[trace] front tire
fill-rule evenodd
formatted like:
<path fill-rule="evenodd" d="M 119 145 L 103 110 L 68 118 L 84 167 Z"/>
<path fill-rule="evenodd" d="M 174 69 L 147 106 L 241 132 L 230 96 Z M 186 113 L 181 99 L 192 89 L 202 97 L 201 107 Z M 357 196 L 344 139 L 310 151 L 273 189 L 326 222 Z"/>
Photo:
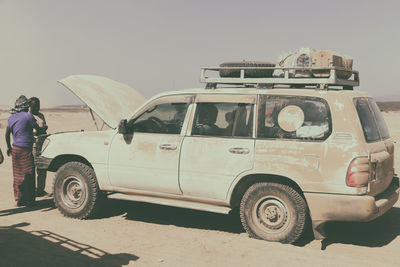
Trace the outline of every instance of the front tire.
<path fill-rule="evenodd" d="M 94 216 L 99 209 L 99 205 L 104 196 L 99 188 L 94 170 L 90 167 L 80 162 L 70 162 L 65 164 L 57 171 L 53 186 L 54 202 L 59 211 L 65 216 L 67 217 L 79 219 L 85 219 Z"/>
<path fill-rule="evenodd" d="M 307 207 L 304 198 L 295 190 L 291 187 L 283 184 L 264 182 L 254 184 L 247 190 L 242 199 L 240 207 L 240 214 L 242 225 L 250 237 L 284 243 L 293 243 L 303 234 L 305 227 Z"/>

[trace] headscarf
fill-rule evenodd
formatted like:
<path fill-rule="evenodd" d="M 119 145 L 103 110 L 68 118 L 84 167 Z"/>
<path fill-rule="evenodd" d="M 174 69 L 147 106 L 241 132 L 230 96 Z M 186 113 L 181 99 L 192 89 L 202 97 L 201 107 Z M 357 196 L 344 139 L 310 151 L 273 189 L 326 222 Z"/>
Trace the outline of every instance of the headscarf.
<path fill-rule="evenodd" d="M 28 111 L 29 109 L 29 105 L 30 101 L 29 100 L 26 96 L 22 95 L 15 101 L 15 105 L 14 108 L 11 109 L 10 112 L 12 114 L 18 113 L 24 111 Z"/>

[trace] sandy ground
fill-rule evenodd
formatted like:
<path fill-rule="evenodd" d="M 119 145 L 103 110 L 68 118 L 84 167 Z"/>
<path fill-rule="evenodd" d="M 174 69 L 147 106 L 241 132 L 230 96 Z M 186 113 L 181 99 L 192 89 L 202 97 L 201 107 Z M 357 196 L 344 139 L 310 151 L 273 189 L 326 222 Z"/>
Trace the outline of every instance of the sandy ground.
<path fill-rule="evenodd" d="M 54 207 L 51 198 L 39 198 L 36 208 L 14 208 L 12 188 L 12 171 L 10 157 L 0 167 L 0 266 L 182 266 L 277 266 L 302 265 L 315 266 L 400 266 L 398 254 L 400 247 L 400 208 L 399 203 L 386 214 L 377 220 L 367 223 L 332 223 L 327 226 L 329 236 L 322 251 L 320 241 L 306 240 L 297 246 L 266 242 L 249 238 L 243 230 L 237 217 L 134 202 L 110 201 L 104 209 L 104 214 L 98 219 L 80 221 L 63 217 Z M 52 112 L 45 114 L 50 125 L 49 132 L 86 129 L 94 129 L 89 113 Z M 400 113 L 391 112 L 384 114 L 394 140 L 400 140 Z M 5 153 L 4 127 L 8 114 L 0 113 L 0 146 Z M 46 191 L 51 192 L 54 174 L 49 174 Z M 396 170 L 400 167 L 399 155 L 400 147 L 396 143 Z"/>

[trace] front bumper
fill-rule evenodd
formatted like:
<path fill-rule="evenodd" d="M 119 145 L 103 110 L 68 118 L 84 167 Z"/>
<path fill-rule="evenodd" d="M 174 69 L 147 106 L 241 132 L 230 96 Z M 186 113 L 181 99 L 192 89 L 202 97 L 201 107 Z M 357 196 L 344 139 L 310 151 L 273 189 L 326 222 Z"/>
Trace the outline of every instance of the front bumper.
<path fill-rule="evenodd" d="M 51 158 L 47 158 L 42 156 L 39 156 L 35 158 L 35 164 L 36 168 L 41 169 L 48 169 L 49 166 L 52 160 Z"/>
<path fill-rule="evenodd" d="M 313 221 L 354 221 L 363 222 L 370 221 L 384 214 L 396 203 L 399 198 L 399 177 L 394 177 L 388 188 L 383 192 L 375 197 L 366 195 L 344 195 L 332 194 L 310 193 L 306 193 L 304 194 L 308 204 L 311 216 Z"/>

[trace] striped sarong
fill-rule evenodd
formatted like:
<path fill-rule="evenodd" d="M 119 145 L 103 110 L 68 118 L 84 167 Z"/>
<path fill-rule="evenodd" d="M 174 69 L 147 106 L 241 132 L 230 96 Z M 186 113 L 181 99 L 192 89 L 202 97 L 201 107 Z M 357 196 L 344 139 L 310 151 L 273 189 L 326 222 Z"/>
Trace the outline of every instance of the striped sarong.
<path fill-rule="evenodd" d="M 25 202 L 33 202 L 35 199 L 35 182 L 34 161 L 31 148 L 24 148 L 13 146 L 12 151 L 12 160 L 14 181 L 13 183 L 14 193 L 14 197 L 16 201 Z"/>

